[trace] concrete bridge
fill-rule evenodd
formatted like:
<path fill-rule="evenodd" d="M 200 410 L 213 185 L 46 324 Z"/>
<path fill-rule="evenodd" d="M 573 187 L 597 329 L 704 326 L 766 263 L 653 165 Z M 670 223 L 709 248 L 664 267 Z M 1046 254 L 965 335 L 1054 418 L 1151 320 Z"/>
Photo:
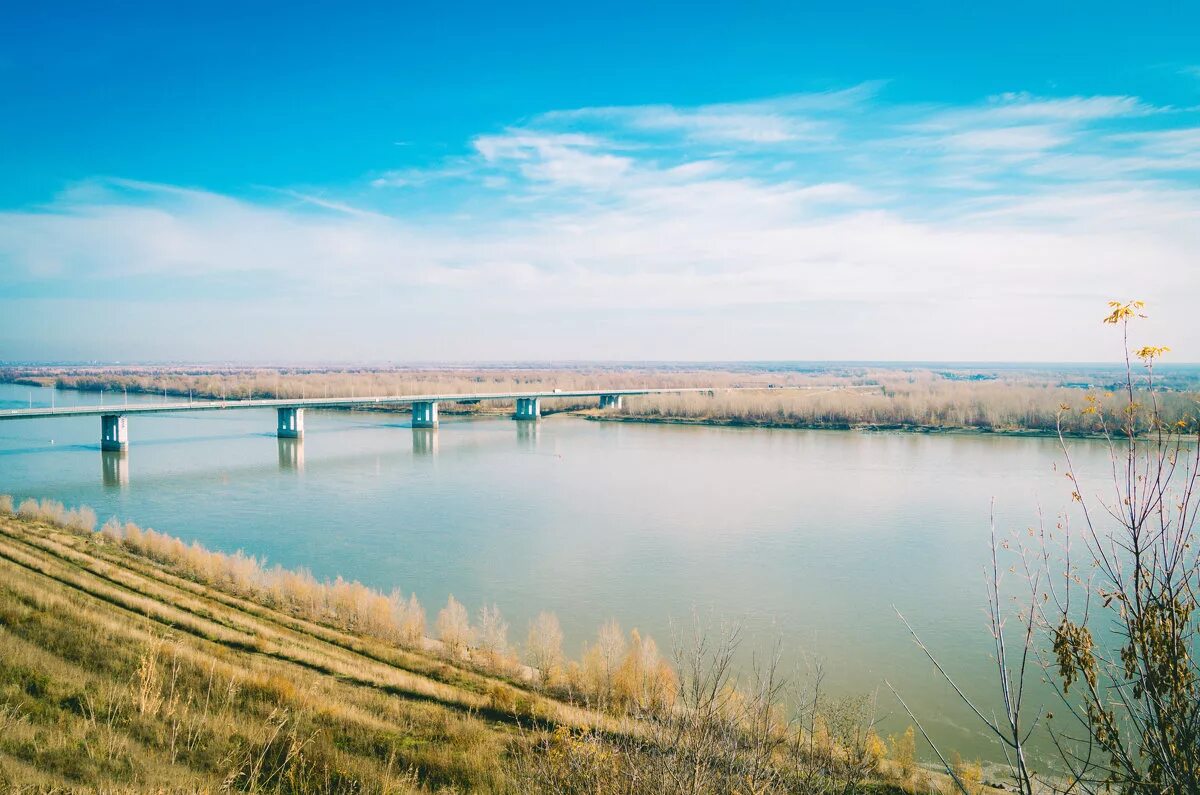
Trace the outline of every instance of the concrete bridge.
<path fill-rule="evenodd" d="M 101 420 L 101 449 L 105 451 L 125 451 L 129 445 L 128 417 L 142 414 L 275 408 L 277 413 L 276 435 L 283 439 L 300 439 L 304 432 L 304 409 L 309 408 L 357 408 L 410 405 L 412 412 L 412 427 L 418 429 L 437 428 L 439 403 L 469 404 L 494 401 L 515 401 L 514 420 L 535 421 L 541 417 L 541 401 L 547 399 L 599 398 L 600 408 L 619 408 L 623 397 L 632 395 L 675 394 L 694 392 L 713 394 L 717 388 L 696 388 L 658 388 L 489 393 L 406 395 L 343 398 L 212 400 L 198 401 L 19 409 L 0 412 L 0 421 L 54 417 L 99 416 Z"/>

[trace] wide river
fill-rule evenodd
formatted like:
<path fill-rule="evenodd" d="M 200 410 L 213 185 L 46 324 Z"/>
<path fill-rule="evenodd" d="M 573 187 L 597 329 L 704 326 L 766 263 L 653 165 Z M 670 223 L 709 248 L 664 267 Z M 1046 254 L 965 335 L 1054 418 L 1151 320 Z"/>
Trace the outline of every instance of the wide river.
<path fill-rule="evenodd" d="M 432 619 L 451 593 L 475 612 L 483 602 L 499 604 L 520 643 L 530 618 L 545 609 L 558 613 L 571 656 L 609 618 L 653 635 L 669 654 L 672 627 L 698 613 L 708 622 L 732 621 L 743 627 L 745 659 L 781 640 L 789 671 L 814 658 L 824 659 L 827 689 L 841 694 L 876 694 L 884 734 L 909 723 L 882 682 L 893 683 L 939 740 L 969 756 L 1000 756 L 917 649 L 895 612 L 899 609 L 966 688 L 989 696 L 995 690 L 985 618 L 982 567 L 988 555 L 989 507 L 993 500 L 1002 532 L 1034 525 L 1039 504 L 1051 518 L 1070 501 L 1056 440 L 983 436 L 739 429 L 597 422 L 560 414 L 533 425 L 500 418 L 461 419 L 443 415 L 439 431 L 413 431 L 406 415 L 309 410 L 303 444 L 275 439 L 273 410 L 131 416 L 128 454 L 101 454 L 98 417 L 0 421 L 0 493 L 53 498 L 133 521 L 226 551 L 240 550 L 285 566 L 305 566 L 321 577 L 345 576 L 387 591 L 397 587 L 417 593 Z M 0 408 L 99 403 L 99 395 L 2 384 Z M 1075 454 L 1089 469 L 1102 468 L 1104 449 L 1096 442 L 1076 442 Z"/>

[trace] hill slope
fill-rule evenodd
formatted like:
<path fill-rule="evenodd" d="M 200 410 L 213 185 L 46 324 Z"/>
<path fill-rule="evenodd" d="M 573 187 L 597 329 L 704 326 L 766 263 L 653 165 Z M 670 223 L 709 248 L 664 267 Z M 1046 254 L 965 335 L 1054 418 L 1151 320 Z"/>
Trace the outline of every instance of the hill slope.
<path fill-rule="evenodd" d="M 309 622 L 181 578 L 94 535 L 9 516 L 0 516 L 0 783 L 69 788 L 118 786 L 145 789 L 248 789 L 387 792 L 445 788 L 499 792 L 510 788 L 504 772 L 511 746 L 528 743 L 514 715 L 544 724 L 589 725 L 597 716 L 438 659 Z"/>

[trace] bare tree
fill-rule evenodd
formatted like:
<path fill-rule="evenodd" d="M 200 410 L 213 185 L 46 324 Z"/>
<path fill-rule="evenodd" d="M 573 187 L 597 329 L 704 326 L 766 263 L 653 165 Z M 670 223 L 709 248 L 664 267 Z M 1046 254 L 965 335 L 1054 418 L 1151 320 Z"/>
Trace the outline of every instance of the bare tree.
<path fill-rule="evenodd" d="M 561 667 L 563 660 L 562 642 L 564 637 L 557 618 L 553 613 L 542 612 L 530 624 L 526 646 L 526 651 L 529 662 L 537 672 L 541 686 L 548 685 Z"/>
<path fill-rule="evenodd" d="M 436 620 L 436 626 L 440 640 L 444 645 L 446 654 L 451 657 L 461 656 L 466 650 L 472 639 L 472 632 L 467 608 L 450 595 L 446 605 L 439 613 Z"/>
<path fill-rule="evenodd" d="M 1074 686 L 1081 708 L 1063 698 L 1082 731 L 1085 748 L 1099 748 L 1106 760 L 1071 753 L 1067 760 L 1088 789 L 1114 786 L 1126 792 L 1148 795 L 1200 792 L 1200 666 L 1197 657 L 1200 568 L 1194 531 L 1200 504 L 1196 491 L 1200 462 L 1200 428 L 1194 415 L 1169 422 L 1162 416 L 1153 365 L 1169 349 L 1149 345 L 1132 352 L 1129 345 L 1129 323 L 1143 316 L 1143 302 L 1110 302 L 1111 313 L 1104 321 L 1121 328 L 1125 352 L 1124 407 L 1114 418 L 1093 398 L 1080 413 L 1094 417 L 1107 441 L 1111 468 L 1108 496 L 1088 495 L 1061 432 L 1062 451 L 1083 525 L 1079 533 L 1089 558 L 1080 565 L 1068 559 L 1062 588 L 1054 590 L 1053 612 L 1048 610 L 1055 665 L 1064 694 Z M 1134 375 L 1134 356 L 1144 365 L 1145 375 L 1140 387 Z M 1095 639 L 1100 627 L 1112 628 L 1111 639 Z M 1068 550 L 1072 525 L 1062 522 Z"/>
<path fill-rule="evenodd" d="M 495 665 L 508 653 L 508 643 L 507 636 L 509 625 L 503 618 L 497 605 L 484 605 L 480 611 L 476 630 L 477 647 L 480 652 L 490 664 Z"/>
<path fill-rule="evenodd" d="M 1016 614 L 1019 621 L 1019 644 L 1015 653 L 1010 650 L 1005 631 L 1008 617 L 1004 609 L 1001 594 L 1003 571 L 999 563 L 998 544 L 993 513 L 991 524 L 991 556 L 985 579 L 987 598 L 988 627 L 993 641 L 993 658 L 1002 707 L 1002 715 L 987 715 L 970 695 L 963 690 L 919 636 L 902 614 L 896 612 L 922 651 L 959 698 L 998 741 L 1004 753 L 1011 778 L 1021 795 L 1032 795 L 1041 788 L 1028 762 L 1026 746 L 1041 718 L 1041 710 L 1032 720 L 1025 722 L 1025 691 L 1032 665 L 1037 666 L 1034 632 L 1037 627 L 1037 598 L 1042 574 L 1035 571 L 1027 581 L 1030 589 L 1027 606 Z M 966 795 L 972 795 L 971 790 L 929 737 L 918 719 L 901 699 L 901 703 L 932 747 L 956 786 Z"/>
<path fill-rule="evenodd" d="M 1034 545 L 1018 544 L 1017 553 L 1028 586 L 1019 618 L 1019 651 L 1011 651 L 1006 640 L 998 549 L 994 521 L 987 598 L 1003 717 L 987 717 L 913 632 L 914 638 L 944 679 L 1005 748 L 1012 777 L 1023 794 L 1047 787 L 1066 792 L 1124 792 L 1133 795 L 1200 794 L 1200 668 L 1197 661 L 1200 572 L 1194 527 L 1200 504 L 1196 491 L 1200 462 L 1200 424 L 1193 415 L 1164 417 L 1154 379 L 1154 363 L 1169 349 L 1152 346 L 1129 349 L 1129 325 L 1141 315 L 1142 302 L 1112 302 L 1106 322 L 1122 329 L 1125 369 L 1122 406 L 1114 413 L 1099 396 L 1089 395 L 1079 415 L 1092 421 L 1107 443 L 1111 480 L 1101 492 L 1089 495 L 1075 466 L 1062 418 L 1071 410 L 1065 403 L 1060 409 L 1059 439 L 1075 511 L 1064 512 L 1051 531 L 1042 523 Z M 1033 661 L 1041 665 L 1069 717 L 1067 729 L 1053 728 L 1050 712 L 1027 719 L 1023 705 L 1026 681 Z M 1031 771 L 1025 753 L 1029 738 L 1043 726 L 1064 767 L 1059 776 L 1039 779 Z M 962 793 L 969 791 L 934 745 L 935 750 Z M 1134 357 L 1144 363 L 1144 380 L 1134 378 Z M 1073 513 L 1082 518 L 1080 531 L 1071 521 Z M 1042 631 L 1050 649 L 1038 648 Z"/>

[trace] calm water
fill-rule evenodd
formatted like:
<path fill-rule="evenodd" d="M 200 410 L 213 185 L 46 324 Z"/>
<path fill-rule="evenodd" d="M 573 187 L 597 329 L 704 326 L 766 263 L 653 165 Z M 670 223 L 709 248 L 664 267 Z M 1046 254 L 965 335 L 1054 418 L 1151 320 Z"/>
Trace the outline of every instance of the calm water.
<path fill-rule="evenodd" d="M 994 759 L 997 753 L 964 715 L 908 637 L 892 606 L 902 611 L 966 686 L 990 692 L 981 567 L 987 555 L 989 503 L 994 497 L 1002 529 L 1032 525 L 1039 502 L 1051 515 L 1067 503 L 1069 492 L 1054 471 L 1058 443 L 1042 439 L 703 428 L 590 422 L 572 417 L 549 417 L 534 426 L 505 419 L 444 418 L 439 432 L 414 432 L 403 415 L 309 411 L 303 444 L 275 439 L 273 410 L 131 417 L 128 455 L 100 454 L 98 417 L 0 422 L 0 492 L 92 505 L 103 520 L 113 514 L 225 551 L 241 550 L 287 566 L 306 566 L 319 576 L 343 575 L 380 588 L 416 591 L 432 618 L 451 592 L 475 611 L 485 601 L 499 603 L 520 642 L 529 619 L 543 608 L 559 614 L 571 655 L 609 617 L 652 634 L 669 650 L 672 622 L 687 621 L 693 612 L 741 622 L 748 654 L 782 638 L 789 666 L 812 654 L 825 659 L 829 687 L 841 693 L 879 693 L 885 732 L 907 724 L 881 682 L 888 677 L 947 746 Z M 51 390 L 0 384 L 0 409 L 51 404 Z M 1074 453 L 1092 467 L 1103 460 L 1100 445 L 1079 442 Z M 55 404 L 99 403 L 98 395 L 59 391 Z"/>

